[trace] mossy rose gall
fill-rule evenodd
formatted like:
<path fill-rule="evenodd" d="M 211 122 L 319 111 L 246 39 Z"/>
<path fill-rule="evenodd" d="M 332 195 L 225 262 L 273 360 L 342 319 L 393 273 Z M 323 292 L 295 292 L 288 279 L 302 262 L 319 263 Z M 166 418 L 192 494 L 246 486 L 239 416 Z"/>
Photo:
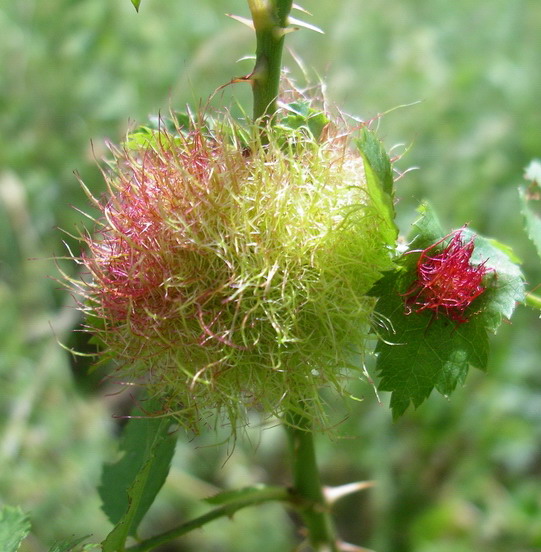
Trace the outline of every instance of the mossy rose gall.
<path fill-rule="evenodd" d="M 484 284 L 485 276 L 492 271 L 486 267 L 486 261 L 475 265 L 470 261 L 474 250 L 474 238 L 464 243 L 462 236 L 462 230 L 457 230 L 422 251 L 417 262 L 416 271 L 417 277 L 405 295 L 406 314 L 430 310 L 436 318 L 442 313 L 459 324 L 467 322 L 466 312 L 472 303 L 485 292 L 486 288 Z M 448 244 L 438 253 L 437 247 L 449 239 Z"/>
<path fill-rule="evenodd" d="M 236 426 L 248 407 L 258 407 L 269 415 L 280 416 L 291 407 L 321 423 L 325 418 L 318 390 L 329 385 L 343 394 L 346 375 L 361 366 L 374 300 L 366 294 L 384 270 L 391 269 L 391 248 L 383 229 L 388 227 L 388 212 L 370 194 L 366 185 L 361 154 L 350 144 L 351 131 L 327 123 L 317 140 L 306 127 L 267 129 L 262 145 L 260 128 L 242 128 L 225 115 L 218 123 L 189 122 L 185 127 L 130 136 L 123 147 L 112 148 L 113 160 L 106 175 L 109 192 L 98 204 L 102 214 L 94 233 L 84 237 L 88 251 L 80 258 L 86 273 L 75 285 L 82 296 L 89 327 L 118 366 L 117 375 L 125 381 L 141 383 L 184 423 L 196 426 L 216 408 Z"/>

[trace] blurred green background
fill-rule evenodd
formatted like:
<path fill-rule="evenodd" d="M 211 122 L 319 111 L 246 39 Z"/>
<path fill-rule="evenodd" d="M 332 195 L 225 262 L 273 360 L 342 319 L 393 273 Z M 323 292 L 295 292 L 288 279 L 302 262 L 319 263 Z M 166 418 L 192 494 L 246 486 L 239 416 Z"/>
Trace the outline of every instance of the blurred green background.
<path fill-rule="evenodd" d="M 76 251 L 78 243 L 57 228 L 76 233 L 84 218 L 72 206 L 91 211 L 74 174 L 75 170 L 98 197 L 104 187 L 95 159 L 104 156 L 106 139 L 118 141 L 133 122 L 145 122 L 148 115 L 202 102 L 230 78 L 248 73 L 252 63 L 238 60 L 254 51 L 252 32 L 223 14 L 249 15 L 243 0 L 143 0 L 139 15 L 127 0 L 5 0 L 0 11 L 0 503 L 19 504 L 32 515 L 33 535 L 24 543 L 24 552 L 42 552 L 56 539 L 89 534 L 99 541 L 109 530 L 95 490 L 102 462 L 112 458 L 118 425 L 111 415 L 123 412 L 125 397 L 113 396 L 98 374 L 87 376 L 88 360 L 72 358 L 57 342 L 85 349 L 84 337 L 71 332 L 80 322 L 68 293 L 55 280 L 59 268 L 73 275 L 76 267 L 51 257 L 65 255 L 63 240 Z M 419 167 L 397 183 L 399 221 L 405 234 L 421 199 L 431 200 L 449 230 L 466 224 L 509 245 L 522 257 L 530 288 L 541 282 L 540 262 L 523 232 L 516 190 L 528 161 L 541 155 L 541 3 L 537 0 L 410 0 L 348 0 L 321 2 L 305 0 L 305 7 L 314 13 L 310 21 L 326 30 L 323 36 L 304 30 L 288 36 L 287 44 L 312 74 L 324 79 L 329 100 L 365 120 L 401 105 L 419 103 L 392 111 L 379 120 L 380 134 L 388 147 L 404 143 L 398 168 Z M 388 407 L 379 403 L 366 381 L 351 384 L 364 401 L 350 405 L 349 417 L 338 429 L 345 439 L 319 439 L 324 482 L 334 485 L 365 478 L 378 482 L 373 489 L 338 503 L 337 520 L 344 539 L 384 552 L 541 552 L 541 380 L 538 314 L 524 307 L 494 338 L 488 377 L 473 371 L 450 400 L 434 395 L 417 411 L 392 424 Z M 288 483 L 285 444 L 279 429 L 270 429 L 232 445 L 212 446 L 223 436 L 181 437 L 171 476 L 142 529 L 148 536 L 205 510 L 198 500 L 218 490 L 262 481 Z M 292 522 L 277 504 L 239 512 L 233 521 L 221 520 L 162 550 L 263 552 L 292 551 L 298 541 Z M 225 88 L 212 100 L 216 106 L 236 100 L 250 111 L 250 90 L 241 84 Z M 285 62 L 302 86 L 302 72 L 289 52 Z"/>

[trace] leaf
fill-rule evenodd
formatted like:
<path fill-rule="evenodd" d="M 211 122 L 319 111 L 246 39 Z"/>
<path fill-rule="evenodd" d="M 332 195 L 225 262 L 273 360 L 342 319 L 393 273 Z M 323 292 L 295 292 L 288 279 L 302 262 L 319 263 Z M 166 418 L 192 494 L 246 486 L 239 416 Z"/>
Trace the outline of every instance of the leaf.
<path fill-rule="evenodd" d="M 539 160 L 533 160 L 526 169 L 525 174 L 525 178 L 530 181 L 530 185 L 527 187 L 519 187 L 519 195 L 521 206 L 521 211 L 524 218 L 526 233 L 536 248 L 539 257 L 541 257 L 541 163 Z"/>
<path fill-rule="evenodd" d="M 115 527 L 103 543 L 103 552 L 114 552 L 123 546 L 128 535 L 135 536 L 138 525 L 150 507 L 166 479 L 174 452 L 176 441 L 176 435 L 170 432 L 171 422 L 170 418 L 152 418 L 135 408 L 134 415 L 142 418 L 131 418 L 124 430 L 120 445 L 123 455 L 116 463 L 104 465 L 101 484 L 98 490 L 103 502 L 103 509 Z M 152 404 L 149 408 L 152 412 Z"/>
<path fill-rule="evenodd" d="M 139 7 L 140 7 L 141 0 L 131 0 L 131 1 L 137 12 L 139 11 Z"/>
<path fill-rule="evenodd" d="M 22 542 L 30 532 L 30 521 L 27 515 L 18 507 L 3 506 L 0 510 L 0 549 L 3 552 L 16 552 L 19 548 Z"/>
<path fill-rule="evenodd" d="M 388 286 L 386 294 L 378 301 L 377 312 L 387 318 L 389 326 L 382 330 L 376 350 L 378 355 L 377 370 L 381 377 L 378 390 L 392 392 L 391 407 L 395 418 L 403 414 L 412 401 L 416 408 L 428 397 L 434 387 L 444 395 L 451 393 L 465 379 L 469 364 L 475 365 L 482 370 L 486 369 L 488 346 L 487 332 L 480 325 L 476 319 L 456 327 L 456 323 L 442 317 L 433 320 L 431 314 L 426 312 L 405 315 L 403 293 L 406 288 L 392 276 L 387 276 L 387 282 L 381 282 L 379 292 L 383 294 L 384 286 Z"/>
<path fill-rule="evenodd" d="M 434 388 L 443 395 L 449 395 L 465 378 L 470 365 L 486 371 L 488 359 L 488 331 L 495 331 L 504 318 L 510 318 L 517 302 L 523 299 L 524 285 L 521 272 L 497 242 L 477 236 L 471 230 L 463 229 L 467 240 L 473 236 L 475 245 L 471 261 L 475 264 L 485 263 L 490 272 L 486 277 L 486 290 L 467 310 L 468 322 L 458 324 L 444 315 L 436 317 L 429 311 L 405 313 L 404 296 L 416 277 L 416 263 L 421 250 L 428 247 L 444 237 L 444 233 L 433 211 L 425 204 L 420 207 L 421 217 L 413 226 L 411 238 L 410 250 L 397 261 L 398 271 L 386 273 L 370 293 L 379 298 L 376 308 L 381 324 L 376 352 L 378 356 L 376 368 L 380 377 L 379 390 L 392 392 L 391 407 L 394 419 L 403 414 L 411 403 L 417 408 L 430 394 Z"/>
<path fill-rule="evenodd" d="M 184 139 L 190 132 L 193 126 L 193 115 L 188 112 L 175 112 L 169 117 L 163 117 L 160 115 L 151 115 L 147 125 L 141 125 L 129 132 L 122 144 L 123 147 L 133 151 L 153 149 L 158 151 L 175 146 L 182 146 L 184 143 Z M 212 132 L 210 124 L 214 123 L 211 118 L 198 121 L 198 130 L 211 136 Z"/>
<path fill-rule="evenodd" d="M 524 178 L 529 181 L 533 183 L 541 184 L 541 160 L 533 159 L 525 170 Z"/>
<path fill-rule="evenodd" d="M 477 235 L 468 228 L 463 231 L 466 241 L 472 237 L 475 239 L 475 247 L 472 257 L 472 263 L 478 264 L 486 261 L 486 267 L 494 271 L 495 277 L 476 305 L 476 309 L 482 309 L 478 316 L 488 331 L 495 332 L 504 319 L 510 319 L 518 302 L 524 301 L 524 281 L 522 273 L 518 265 L 518 260 L 511 248 L 494 240 Z"/>
<path fill-rule="evenodd" d="M 212 505 L 225 505 L 243 499 L 248 499 L 252 497 L 256 497 L 260 495 L 262 491 L 269 489 L 266 485 L 261 484 L 234 490 L 223 491 L 211 497 L 206 498 L 205 502 Z"/>
<path fill-rule="evenodd" d="M 519 196 L 521 204 L 521 209 L 525 224 L 525 230 L 528 236 L 533 243 L 539 256 L 541 257 L 541 219 L 533 207 L 534 201 L 529 197 L 527 191 L 523 188 L 519 188 Z"/>
<path fill-rule="evenodd" d="M 387 153 L 382 143 L 377 138 L 374 133 L 366 128 L 362 128 L 362 133 L 360 138 L 355 141 L 362 157 L 364 165 L 367 188 L 371 198 L 377 208 L 385 214 L 385 218 L 381 221 L 382 229 L 382 233 L 388 245 L 394 247 L 398 234 L 398 229 L 395 223 L 394 196 L 394 183 L 391 164 Z"/>
<path fill-rule="evenodd" d="M 435 242 L 443 236 L 444 232 L 434 210 L 430 206 L 428 203 L 423 203 L 418 207 L 418 211 L 421 215 L 413 224 L 409 237 L 411 241 L 410 246 L 410 250 L 419 249 L 424 248 Z"/>
<path fill-rule="evenodd" d="M 314 139 L 318 140 L 325 126 L 330 122 L 325 113 L 320 110 L 315 109 L 310 106 L 310 102 L 306 101 L 296 101 L 283 105 L 288 114 L 280 120 L 280 126 L 289 129 L 298 129 L 302 128 L 308 130 Z"/>
<path fill-rule="evenodd" d="M 361 137 L 357 139 L 356 143 L 364 160 L 370 167 L 371 172 L 373 172 L 379 183 L 383 191 L 387 195 L 389 199 L 393 199 L 393 190 L 394 184 L 391 164 L 387 153 L 382 142 L 376 136 L 374 132 L 365 127 L 362 130 Z"/>
<path fill-rule="evenodd" d="M 487 239 L 490 243 L 490 244 L 504 253 L 514 264 L 518 265 L 522 264 L 522 260 L 517 256 L 511 247 L 496 240 L 492 238 Z"/>
<path fill-rule="evenodd" d="M 155 145 L 156 141 L 156 132 L 152 129 L 148 127 L 144 126 L 140 126 L 133 131 L 129 133 L 126 139 L 123 143 L 123 146 L 130 150 L 137 150 L 146 149 Z"/>
<path fill-rule="evenodd" d="M 72 552 L 78 544 L 79 544 L 89 537 L 91 535 L 87 535 L 80 538 L 76 538 L 64 540 L 54 544 L 50 549 L 49 552 Z"/>

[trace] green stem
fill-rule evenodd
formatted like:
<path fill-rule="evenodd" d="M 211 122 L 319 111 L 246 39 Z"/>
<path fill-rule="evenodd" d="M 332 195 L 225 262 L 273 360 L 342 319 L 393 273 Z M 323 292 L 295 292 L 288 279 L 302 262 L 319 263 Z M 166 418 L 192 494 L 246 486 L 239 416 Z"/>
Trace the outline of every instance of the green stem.
<path fill-rule="evenodd" d="M 269 118 L 276 112 L 276 101 L 278 96 L 281 72 L 282 53 L 288 17 L 292 7 L 292 0 L 248 0 L 249 5 L 252 15 L 256 36 L 256 62 L 251 78 L 254 104 L 253 109 L 253 115 L 254 121 L 262 117 Z"/>
<path fill-rule="evenodd" d="M 285 426 L 288 435 L 291 453 L 294 486 L 293 494 L 297 501 L 296 505 L 308 531 L 309 541 L 317 552 L 338 552 L 332 523 L 323 494 L 316 462 L 311 424 L 305 417 L 290 410 Z M 256 35 L 256 63 L 251 77 L 253 96 L 253 120 L 266 119 L 272 124 L 272 116 L 276 112 L 281 72 L 282 53 L 288 17 L 293 5 L 292 0 L 248 0 Z M 265 143 L 265 130 L 261 138 Z"/>
<path fill-rule="evenodd" d="M 540 309 L 541 311 L 541 297 L 532 293 L 527 293 L 525 297 L 525 304 L 533 308 Z"/>
<path fill-rule="evenodd" d="M 197 518 L 184 523 L 168 531 L 141 542 L 139 544 L 126 548 L 126 552 L 147 552 L 162 544 L 166 543 L 195 529 L 199 528 L 212 521 L 224 517 L 232 517 L 237 511 L 247 507 L 260 504 L 271 501 L 291 501 L 291 495 L 289 491 L 282 487 L 264 487 L 264 488 L 251 491 L 248 496 L 238 498 Z"/>
<path fill-rule="evenodd" d="M 308 532 L 308 540 L 316 552 L 338 552 L 335 533 L 328 506 L 325 500 L 316 461 L 313 435 L 310 422 L 302 415 L 290 411 L 285 427 L 289 441 L 292 465 L 293 485 L 293 496 L 298 499 L 297 508 L 302 518 Z"/>

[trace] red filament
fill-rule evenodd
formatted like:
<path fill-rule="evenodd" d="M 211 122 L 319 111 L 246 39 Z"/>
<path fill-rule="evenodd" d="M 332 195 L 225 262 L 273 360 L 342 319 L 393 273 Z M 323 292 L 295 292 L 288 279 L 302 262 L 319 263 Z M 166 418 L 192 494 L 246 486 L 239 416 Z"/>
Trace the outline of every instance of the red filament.
<path fill-rule="evenodd" d="M 464 323 L 470 319 L 464 314 L 469 305 L 487 289 L 482 283 L 484 275 L 491 271 L 486 266 L 486 261 L 476 265 L 471 264 L 471 258 L 474 248 L 474 238 L 464 244 L 462 237 L 462 230 L 457 230 L 422 251 L 417 262 L 417 278 L 405 294 L 406 314 L 431 310 L 436 317 L 442 312 L 447 316 L 458 323 Z M 448 244 L 441 252 L 431 255 L 432 251 L 451 236 Z"/>

